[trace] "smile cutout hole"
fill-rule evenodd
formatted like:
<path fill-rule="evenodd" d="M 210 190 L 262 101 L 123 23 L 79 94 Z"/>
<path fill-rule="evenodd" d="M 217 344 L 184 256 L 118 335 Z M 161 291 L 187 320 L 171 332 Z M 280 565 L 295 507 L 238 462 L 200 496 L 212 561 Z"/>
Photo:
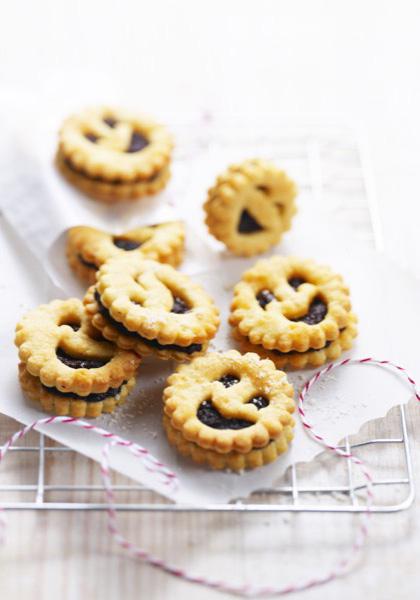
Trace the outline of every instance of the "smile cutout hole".
<path fill-rule="evenodd" d="M 138 152 L 142 150 L 150 144 L 149 140 L 139 132 L 133 132 L 128 146 L 125 152 L 128 153 L 134 153 Z"/>
<path fill-rule="evenodd" d="M 227 418 L 222 415 L 213 404 L 210 399 L 202 402 L 198 408 L 197 413 L 197 418 L 205 425 L 214 429 L 231 429 L 236 430 L 249 427 L 255 424 L 253 421 L 237 418 Z"/>
<path fill-rule="evenodd" d="M 110 361 L 107 359 L 84 358 L 79 357 L 75 357 L 70 355 L 65 351 L 61 348 L 59 346 L 56 350 L 56 355 L 60 362 L 73 369 L 79 369 L 83 368 L 88 369 L 100 368 Z"/>
<path fill-rule="evenodd" d="M 277 298 L 275 296 L 270 290 L 266 289 L 262 289 L 256 296 L 256 298 L 261 308 L 265 309 L 267 305 L 271 302 Z"/>

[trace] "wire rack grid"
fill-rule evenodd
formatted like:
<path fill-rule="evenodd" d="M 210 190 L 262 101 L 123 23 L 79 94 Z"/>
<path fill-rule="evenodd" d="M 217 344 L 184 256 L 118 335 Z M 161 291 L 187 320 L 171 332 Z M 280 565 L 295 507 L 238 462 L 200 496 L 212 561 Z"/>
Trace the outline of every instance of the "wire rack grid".
<path fill-rule="evenodd" d="M 256 139 L 246 141 L 249 147 L 254 146 L 282 162 L 285 168 L 299 181 L 301 192 L 310 195 L 315 205 L 327 208 L 329 221 L 334 220 L 339 227 L 340 220 L 354 223 L 362 244 L 382 249 L 382 238 L 366 144 L 363 138 L 352 130 L 335 128 L 323 130 L 301 130 L 274 137 L 272 131 Z M 119 476 L 114 488 L 117 509 L 125 511 L 145 511 L 180 512 L 184 511 L 253 512 L 308 512 L 357 513 L 367 511 L 362 495 L 366 484 L 358 481 L 350 460 L 331 459 L 336 462 L 323 470 L 329 474 L 326 479 L 316 472 L 322 460 L 318 459 L 305 466 L 312 476 L 301 477 L 298 466 L 293 465 L 277 487 L 259 490 L 247 498 L 240 498 L 231 503 L 194 506 L 186 506 L 172 503 L 144 486 L 133 483 Z M 25 482 L 3 483 L 4 475 L 0 474 L 0 507 L 10 510 L 105 510 L 107 506 L 104 501 L 97 499 L 103 488 L 99 481 L 73 484 L 54 482 L 50 466 L 63 458 L 76 457 L 76 453 L 71 449 L 49 441 L 44 435 L 33 432 L 35 439 L 30 445 L 20 445 L 10 448 L 15 457 L 30 458 L 30 475 Z M 408 508 L 414 500 L 414 484 L 405 409 L 401 404 L 391 414 L 375 423 L 374 431 L 368 427 L 368 432 L 345 438 L 342 447 L 349 451 L 363 452 L 366 461 L 382 463 L 382 458 L 391 452 L 396 465 L 393 473 L 375 473 L 373 484 L 375 491 L 386 490 L 386 494 L 375 494 L 375 502 L 370 511 L 377 513 L 396 512 Z M 228 129 L 224 126 L 223 133 L 207 132 L 206 138 L 187 142 L 195 155 L 207 152 L 212 147 L 228 148 L 230 143 L 238 143 L 237 131 L 230 138 Z M 391 417 L 395 432 L 390 436 L 387 422 Z M 186 155 L 181 153 L 175 160 L 185 161 Z M 92 462 L 87 458 L 77 455 L 77 460 Z M 61 472 L 69 467 L 61 465 Z M 62 493 L 64 498 L 56 499 Z"/>

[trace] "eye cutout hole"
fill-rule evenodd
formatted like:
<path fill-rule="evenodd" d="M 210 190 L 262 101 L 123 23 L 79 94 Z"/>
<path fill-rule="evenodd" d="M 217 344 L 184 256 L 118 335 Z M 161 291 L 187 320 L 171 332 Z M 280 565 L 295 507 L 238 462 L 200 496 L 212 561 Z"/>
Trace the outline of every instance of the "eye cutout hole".
<path fill-rule="evenodd" d="M 256 298 L 261 308 L 265 309 L 267 305 L 276 299 L 275 295 L 269 290 L 267 289 L 262 289 L 256 296 Z"/>
<path fill-rule="evenodd" d="M 270 195 L 272 190 L 271 189 L 269 186 L 261 185 L 256 185 L 255 188 L 259 191 L 266 195 Z"/>
<path fill-rule="evenodd" d="M 173 293 L 173 305 L 171 311 L 172 313 L 177 314 L 184 314 L 190 312 L 191 308 L 187 301 L 186 301 L 180 297 Z"/>
<path fill-rule="evenodd" d="M 240 382 L 240 378 L 233 374 L 228 373 L 228 374 L 222 376 L 218 381 L 222 383 L 225 388 L 228 388 L 233 386 Z"/>
<path fill-rule="evenodd" d="M 66 325 L 70 327 L 76 332 L 80 330 L 81 326 L 81 321 L 77 319 L 66 319 L 59 323 L 59 327 L 60 326 Z"/>
<path fill-rule="evenodd" d="M 138 152 L 142 150 L 149 145 L 149 141 L 142 133 L 134 131 L 131 136 L 129 144 L 125 152 L 128 153 L 134 153 Z"/>
<path fill-rule="evenodd" d="M 117 247 L 123 250 L 128 251 L 134 250 L 138 248 L 142 245 L 143 242 L 137 241 L 122 237 L 114 236 L 113 239 L 113 244 Z"/>
<path fill-rule="evenodd" d="M 87 133 L 85 133 L 84 136 L 86 139 L 93 143 L 96 143 L 98 140 L 99 138 L 100 137 L 90 132 Z"/>
<path fill-rule="evenodd" d="M 73 369 L 78 369 L 83 368 L 88 369 L 99 368 L 103 366 L 110 361 L 107 359 L 103 359 L 80 357 L 76 357 L 69 354 L 62 348 L 58 347 L 56 350 L 56 355 L 60 362 Z"/>
<path fill-rule="evenodd" d="M 294 276 L 292 276 L 292 277 L 288 279 L 288 284 L 293 288 L 296 290 L 298 289 L 300 285 L 307 282 L 308 281 L 304 278 L 298 275 Z"/>
<path fill-rule="evenodd" d="M 103 122 L 111 128 L 115 128 L 118 123 L 118 121 L 112 117 L 107 117 L 103 119 Z"/>
<path fill-rule="evenodd" d="M 269 405 L 269 401 L 265 396 L 259 395 L 261 396 L 256 396 L 249 400 L 248 403 L 253 404 L 259 410 L 268 406 Z"/>

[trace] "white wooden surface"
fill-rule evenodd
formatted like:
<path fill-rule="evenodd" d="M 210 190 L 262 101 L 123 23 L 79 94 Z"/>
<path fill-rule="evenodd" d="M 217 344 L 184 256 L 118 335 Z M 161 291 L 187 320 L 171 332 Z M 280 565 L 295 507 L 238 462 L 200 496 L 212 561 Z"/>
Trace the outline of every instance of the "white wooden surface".
<path fill-rule="evenodd" d="M 417 2 L 399 1 L 337 3 L 332 0 L 262 1 L 163 2 L 40 2 L 14 2 L 3 8 L 0 24 L 0 86 L 24 89 L 31 102 L 31 91 L 53 85 L 58 72 L 68 73 L 69 94 L 81 68 L 94 84 L 98 72 L 109 71 L 120 89 L 151 112 L 189 112 L 205 108 L 235 113 L 279 112 L 327 119 L 332 114 L 363 123 L 369 135 L 386 251 L 415 274 L 420 259 L 417 241 L 418 219 L 418 179 L 420 86 L 418 76 L 420 41 L 417 31 L 420 12 Z M 217 598 L 216 592 L 200 590 L 126 558 L 111 542 L 104 530 L 105 516 L 97 513 L 53 514 L 9 514 L 8 544 L 0 551 L 0 597 L 72 600 L 78 598 L 109 600 L 117 598 Z M 121 517 L 124 526 L 140 544 L 195 570 L 269 582 L 324 567 L 348 545 L 355 522 L 352 517 L 192 515 L 158 516 L 132 514 Z M 346 579 L 301 596 L 311 600 L 366 596 L 383 600 L 417 598 L 420 584 L 417 559 L 420 540 L 417 505 L 407 513 L 375 517 L 371 540 L 356 571 Z M 95 475 L 76 461 L 68 470 L 71 476 L 85 468 L 87 479 Z M 419 427 L 418 406 L 410 408 L 410 427 Z M 414 455 L 416 478 L 420 483 L 419 444 L 416 440 Z M 1 420 L 1 437 L 15 425 Z"/>

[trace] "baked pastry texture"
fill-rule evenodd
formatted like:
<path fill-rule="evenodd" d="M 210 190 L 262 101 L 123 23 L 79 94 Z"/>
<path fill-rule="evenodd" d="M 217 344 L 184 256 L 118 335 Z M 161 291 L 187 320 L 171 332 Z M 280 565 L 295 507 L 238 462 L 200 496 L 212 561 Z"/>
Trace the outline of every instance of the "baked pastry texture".
<path fill-rule="evenodd" d="M 91 326 L 80 300 L 73 298 L 66 300 L 55 300 L 47 304 L 42 305 L 26 314 L 16 326 L 15 343 L 19 350 L 19 377 L 22 388 L 28 397 L 39 402 L 44 410 L 59 415 L 70 415 L 74 417 L 97 417 L 103 412 L 113 412 L 116 406 L 124 402 L 128 394 L 135 384 L 135 374 L 141 359 L 133 352 L 122 350 L 104 339 L 96 329 Z"/>
<path fill-rule="evenodd" d="M 226 245 L 236 255 L 251 256 L 265 251 L 280 241 L 284 232 L 290 229 L 293 216 L 296 212 L 295 198 L 297 193 L 295 183 L 271 162 L 255 159 L 231 166 L 218 178 L 215 184 L 209 191 L 204 207 L 206 214 L 206 223 L 211 234 Z"/>
<path fill-rule="evenodd" d="M 245 350 L 253 350 L 272 360 L 281 368 L 287 366 L 302 368 L 308 365 L 317 366 L 329 359 L 336 359 L 345 350 L 349 349 L 357 332 L 356 324 L 357 320 L 351 309 L 349 290 L 345 284 L 341 275 L 334 273 L 328 266 L 320 265 L 311 260 L 294 257 L 275 256 L 258 262 L 242 275 L 242 280 L 234 287 L 234 296 L 231 307 L 230 323 L 234 329 L 234 337 L 241 341 L 241 348 Z"/>
<path fill-rule="evenodd" d="M 141 355 L 154 354 L 164 359 L 187 360 L 205 351 L 210 340 L 214 337 L 219 325 L 219 312 L 212 299 L 201 286 L 193 282 L 188 276 L 177 271 L 171 266 L 140 258 L 130 253 L 107 260 L 98 271 L 96 285 L 89 288 L 84 299 L 86 310 L 94 326 L 99 329 L 104 337 L 114 342 L 121 348 L 134 350 Z"/>
<path fill-rule="evenodd" d="M 292 415 L 294 410 L 293 389 L 284 373 L 278 370 L 270 360 L 263 360 L 255 353 L 241 354 L 234 350 L 223 353 L 210 353 L 195 359 L 189 364 L 179 366 L 176 372 L 169 377 L 164 392 L 164 427 L 169 440 L 181 454 L 191 457 L 195 462 L 208 465 L 215 469 L 229 469 L 237 471 L 248 468 L 254 468 L 273 461 L 280 454 L 286 451 L 293 436 L 294 421 Z"/>
<path fill-rule="evenodd" d="M 181 221 L 138 227 L 116 235 L 92 227 L 82 226 L 73 227 L 68 230 L 66 251 L 69 264 L 79 278 L 91 284 L 95 282 L 97 269 L 109 258 L 127 253 L 134 254 L 177 267 L 182 261 L 184 251 L 185 235 L 185 228 Z"/>
<path fill-rule="evenodd" d="M 61 173 L 74 185 L 89 196 L 107 202 L 114 202 L 133 199 L 156 193 L 165 187 L 170 175 L 170 161 L 173 144 L 172 139 L 166 128 L 149 118 L 126 110 L 108 107 L 99 107 L 84 110 L 66 119 L 60 131 L 56 163 Z"/>

